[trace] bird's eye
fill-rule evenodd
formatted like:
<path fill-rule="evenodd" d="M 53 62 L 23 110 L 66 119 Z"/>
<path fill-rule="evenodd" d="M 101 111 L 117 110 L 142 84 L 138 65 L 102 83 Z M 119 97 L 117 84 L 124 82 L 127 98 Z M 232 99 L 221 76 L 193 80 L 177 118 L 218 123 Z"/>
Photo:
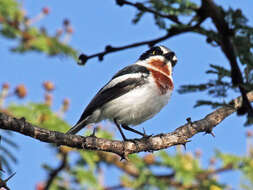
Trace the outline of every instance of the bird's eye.
<path fill-rule="evenodd" d="M 156 49 L 152 51 L 152 55 L 162 55 L 163 53 L 160 49 Z"/>
<path fill-rule="evenodd" d="M 139 60 L 144 60 L 150 57 L 151 56 L 163 55 L 163 52 L 160 47 L 154 47 L 149 50 L 145 52 L 140 56 Z"/>

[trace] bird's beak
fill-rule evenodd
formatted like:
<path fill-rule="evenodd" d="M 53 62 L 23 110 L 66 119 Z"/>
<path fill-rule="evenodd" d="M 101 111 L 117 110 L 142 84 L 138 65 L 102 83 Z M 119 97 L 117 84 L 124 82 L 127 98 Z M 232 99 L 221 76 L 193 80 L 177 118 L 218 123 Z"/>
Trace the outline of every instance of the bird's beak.
<path fill-rule="evenodd" d="M 167 60 L 171 62 L 173 68 L 176 64 L 177 62 L 178 61 L 176 56 L 174 52 L 169 52 L 165 54 L 164 55 L 164 56 Z"/>
<path fill-rule="evenodd" d="M 178 60 L 176 56 L 174 56 L 171 62 L 172 63 L 172 67 L 174 67 L 176 64 Z"/>

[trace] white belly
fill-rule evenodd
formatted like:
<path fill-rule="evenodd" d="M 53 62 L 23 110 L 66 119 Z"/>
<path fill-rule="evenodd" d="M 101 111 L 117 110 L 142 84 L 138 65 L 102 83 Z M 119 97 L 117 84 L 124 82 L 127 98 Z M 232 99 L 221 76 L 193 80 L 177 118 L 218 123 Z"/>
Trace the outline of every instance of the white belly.
<path fill-rule="evenodd" d="M 109 102 L 102 107 L 100 114 L 100 119 L 98 120 L 108 119 L 110 120 L 117 119 L 118 123 L 120 124 L 133 125 L 137 125 L 151 118 L 156 114 L 167 104 L 170 97 L 172 91 L 168 89 L 167 94 L 161 95 L 154 82 L 153 81 L 145 85 L 137 88 L 121 96 L 114 100 Z"/>

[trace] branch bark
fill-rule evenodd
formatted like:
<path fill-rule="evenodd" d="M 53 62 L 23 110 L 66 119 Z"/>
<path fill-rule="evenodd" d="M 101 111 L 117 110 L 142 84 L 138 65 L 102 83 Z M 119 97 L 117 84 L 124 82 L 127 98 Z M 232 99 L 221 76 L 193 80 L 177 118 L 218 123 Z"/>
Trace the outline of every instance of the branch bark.
<path fill-rule="evenodd" d="M 179 127 L 173 132 L 165 134 L 160 134 L 147 138 L 135 139 L 132 141 L 128 141 L 110 140 L 106 139 L 98 138 L 94 136 L 89 136 L 85 137 L 77 135 L 66 135 L 66 134 L 41 128 L 30 123 L 25 121 L 24 117 L 19 119 L 10 116 L 4 113 L 0 113 L 0 128 L 7 130 L 15 131 L 24 135 L 26 135 L 44 142 L 50 143 L 54 143 L 58 145 L 64 145 L 80 149 L 95 150 L 110 152 L 120 155 L 122 158 L 126 158 L 128 154 L 131 154 L 146 151 L 156 151 L 161 149 L 165 149 L 172 146 L 181 144 L 184 145 L 188 142 L 190 138 L 196 134 L 201 132 L 212 133 L 212 129 L 215 127 L 227 117 L 233 113 L 241 106 L 243 98 L 239 97 L 231 102 L 229 106 L 222 107 L 214 111 L 206 116 L 202 119 L 193 122 L 189 121 L 185 124 Z M 247 98 L 251 101 L 253 101 L 253 90 L 247 94 Z"/>

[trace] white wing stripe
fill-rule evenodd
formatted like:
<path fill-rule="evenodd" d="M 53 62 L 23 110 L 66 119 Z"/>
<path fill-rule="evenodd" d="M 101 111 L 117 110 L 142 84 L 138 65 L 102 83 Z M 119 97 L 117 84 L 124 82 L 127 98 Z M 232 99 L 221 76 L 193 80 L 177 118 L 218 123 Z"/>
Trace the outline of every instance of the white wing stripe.
<path fill-rule="evenodd" d="M 118 77 L 115 78 L 108 83 L 102 90 L 102 91 L 106 89 L 110 88 L 121 82 L 126 80 L 130 78 L 139 78 L 147 76 L 147 74 L 141 73 L 134 73 L 132 74 L 128 74 L 122 75 Z"/>

